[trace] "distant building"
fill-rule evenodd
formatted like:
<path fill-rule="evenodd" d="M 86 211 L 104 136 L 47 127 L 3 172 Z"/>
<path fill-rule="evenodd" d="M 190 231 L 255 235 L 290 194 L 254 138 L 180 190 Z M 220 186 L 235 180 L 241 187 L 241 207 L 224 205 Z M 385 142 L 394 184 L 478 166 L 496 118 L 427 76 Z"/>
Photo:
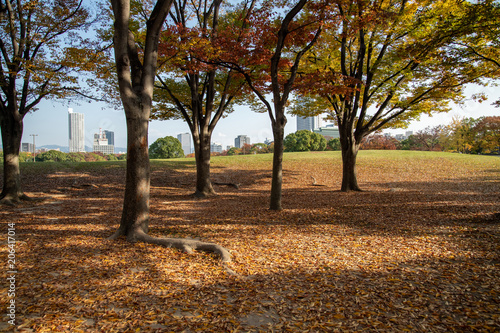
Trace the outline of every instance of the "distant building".
<path fill-rule="evenodd" d="M 340 138 L 339 131 L 338 127 L 337 127 L 333 125 L 326 125 L 328 126 L 318 128 L 313 131 L 314 133 L 318 133 L 325 137 L 326 138 L 330 139 L 335 138 Z"/>
<path fill-rule="evenodd" d="M 309 117 L 305 117 L 297 116 L 297 131 L 302 130 L 306 130 L 313 131 L 321 127 L 321 118 L 318 114 L 318 116 Z"/>
<path fill-rule="evenodd" d="M 115 145 L 114 138 L 114 132 L 112 131 L 104 130 L 103 132 L 104 136 L 108 139 L 108 145 L 112 145 L 113 146 Z"/>
<path fill-rule="evenodd" d="M 34 153 L 34 147 L 32 143 L 22 143 L 21 150 L 21 152 L 29 152 Z"/>
<path fill-rule="evenodd" d="M 177 135 L 177 139 L 181 142 L 181 145 L 185 155 L 187 155 L 191 153 L 191 137 L 190 133 L 183 133 Z"/>
<path fill-rule="evenodd" d="M 217 143 L 212 143 L 211 146 L 211 153 L 222 153 L 222 145 Z"/>
<path fill-rule="evenodd" d="M 114 154 L 114 145 L 110 145 L 105 133 L 110 133 L 114 141 L 114 133 L 109 131 L 104 131 L 100 130 L 100 133 L 94 135 L 93 152 L 99 152 L 105 154 Z"/>
<path fill-rule="evenodd" d="M 236 138 L 235 139 L 235 147 L 237 148 L 241 148 L 245 145 L 243 144 L 251 144 L 250 137 L 249 137 L 245 135 L 240 135 Z"/>
<path fill-rule="evenodd" d="M 74 113 L 72 108 L 68 108 L 69 132 L 69 152 L 85 152 L 85 135 L 84 118 L 84 114 L 80 113 Z"/>

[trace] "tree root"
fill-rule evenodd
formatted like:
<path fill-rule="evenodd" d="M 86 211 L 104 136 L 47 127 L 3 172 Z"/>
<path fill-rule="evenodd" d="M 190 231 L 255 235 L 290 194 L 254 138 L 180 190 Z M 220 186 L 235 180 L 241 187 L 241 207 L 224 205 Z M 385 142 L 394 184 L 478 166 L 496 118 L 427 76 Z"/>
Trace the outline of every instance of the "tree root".
<path fill-rule="evenodd" d="M 238 189 L 240 188 L 240 184 L 238 183 L 234 183 L 218 182 L 214 182 L 213 184 L 217 185 L 230 186 L 235 188 Z"/>
<path fill-rule="evenodd" d="M 16 196 L 14 195 L 6 195 L 0 196 L 0 205 L 15 206 L 21 202 L 22 201 L 27 201 L 32 202 L 45 200 L 41 198 L 33 198 L 23 193 L 21 193 Z"/>
<path fill-rule="evenodd" d="M 327 186 L 323 184 L 317 184 L 317 182 L 315 178 L 316 177 L 310 176 L 311 177 L 313 182 L 312 183 L 311 185 L 314 186 Z"/>
<path fill-rule="evenodd" d="M 207 252 L 211 252 L 217 254 L 220 258 L 221 262 L 226 263 L 231 262 L 231 256 L 228 250 L 221 246 L 213 243 L 208 243 L 196 240 L 191 239 L 173 238 L 167 238 L 153 237 L 143 233 L 135 233 L 135 240 L 158 245 L 175 248 L 179 249 L 187 253 L 193 253 L 195 250 Z"/>

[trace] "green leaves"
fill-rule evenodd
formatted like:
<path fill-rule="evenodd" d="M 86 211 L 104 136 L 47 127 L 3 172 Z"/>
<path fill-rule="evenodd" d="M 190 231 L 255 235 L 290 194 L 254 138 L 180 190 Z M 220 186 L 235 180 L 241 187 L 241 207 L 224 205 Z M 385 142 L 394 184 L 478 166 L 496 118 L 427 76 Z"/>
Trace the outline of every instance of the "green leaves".
<path fill-rule="evenodd" d="M 287 135 L 284 140 L 285 151 L 288 152 L 313 151 L 321 151 L 325 150 L 327 146 L 327 142 L 325 138 L 321 134 L 312 132 L 308 130 L 301 130 L 294 133 Z"/>
<path fill-rule="evenodd" d="M 182 146 L 179 140 L 175 138 L 170 136 L 165 136 L 167 137 L 157 139 L 149 148 L 149 154 L 150 158 L 155 159 L 160 159 L 177 158 L 184 157 L 185 154 L 182 148 Z"/>

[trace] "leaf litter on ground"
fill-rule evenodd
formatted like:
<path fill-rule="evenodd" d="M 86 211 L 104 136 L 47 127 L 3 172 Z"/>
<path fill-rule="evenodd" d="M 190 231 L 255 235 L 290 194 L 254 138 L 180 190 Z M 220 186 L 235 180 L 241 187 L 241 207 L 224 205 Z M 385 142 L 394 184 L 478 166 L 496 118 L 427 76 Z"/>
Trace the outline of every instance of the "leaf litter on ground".
<path fill-rule="evenodd" d="M 375 152 L 361 151 L 358 165 L 358 176 L 363 192 L 339 192 L 342 171 L 340 153 L 317 153 L 285 154 L 283 197 L 284 211 L 275 212 L 267 210 L 272 156 L 219 157 L 212 160 L 213 181 L 241 183 L 240 189 L 216 185 L 218 196 L 203 200 L 190 196 L 194 188 L 195 167 L 193 162 L 153 161 L 152 170 L 150 233 L 157 236 L 198 238 L 225 246 L 234 256 L 229 268 L 238 274 L 229 274 L 213 255 L 202 253 L 186 254 L 177 250 L 139 243 L 106 240 L 119 225 L 125 172 L 123 163 L 69 164 L 48 168 L 23 165 L 25 190 L 34 197 L 45 197 L 44 201 L 1 208 L 0 217 L 5 236 L 8 223 L 16 223 L 16 332 L 403 332 L 500 332 L 500 232 L 500 158 L 485 156 L 463 156 L 441 153 Z M 13 331 L 5 316 L 8 298 L 2 296 L 0 306 L 4 309 L 2 331 Z M 6 262 L 8 251 L 4 241 L 1 249 Z M 311 175 L 325 187 L 312 186 Z M 0 292 L 7 295 L 7 284 Z M 6 281 L 6 269 L 1 278 Z"/>

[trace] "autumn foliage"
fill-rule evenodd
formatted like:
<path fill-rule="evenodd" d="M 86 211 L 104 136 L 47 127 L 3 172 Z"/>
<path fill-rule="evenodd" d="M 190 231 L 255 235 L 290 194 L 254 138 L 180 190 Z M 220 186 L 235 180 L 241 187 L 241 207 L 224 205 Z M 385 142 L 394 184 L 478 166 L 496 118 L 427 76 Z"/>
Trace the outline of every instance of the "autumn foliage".
<path fill-rule="evenodd" d="M 124 240 L 111 241 L 104 239 L 118 226 L 125 178 L 124 162 L 68 164 L 48 163 L 22 163 L 26 192 L 32 196 L 50 198 L 45 201 L 4 208 L 0 212 L 1 230 L 7 230 L 7 223 L 15 223 L 17 241 L 16 246 L 18 331 L 51 332 L 222 332 L 235 331 L 316 332 L 403 331 L 494 332 L 499 330 L 498 304 L 500 280 L 499 253 L 500 219 L 498 206 L 500 158 L 440 153 L 359 151 L 360 184 L 368 191 L 343 193 L 337 191 L 341 181 L 341 152 L 284 153 L 284 211 L 266 210 L 271 155 L 254 155 L 213 158 L 213 179 L 221 182 L 240 181 L 240 189 L 224 186 L 217 187 L 218 197 L 198 201 L 190 196 L 194 182 L 195 165 L 193 160 L 179 159 L 152 163 L 150 234 L 215 241 L 230 250 L 234 260 L 228 266 L 236 275 L 229 274 L 213 255 L 202 253 L 187 254 L 175 249 L 141 243 L 130 244 Z M 7 246 L 1 246 L 2 257 L 7 258 Z M 7 298 L 1 297 L 0 306 L 5 310 Z M 320 186 L 311 186 L 311 176 L 315 177 Z M 3 320 L 0 330 L 11 331 Z M 5 282 L 5 268 L 0 275 Z"/>

